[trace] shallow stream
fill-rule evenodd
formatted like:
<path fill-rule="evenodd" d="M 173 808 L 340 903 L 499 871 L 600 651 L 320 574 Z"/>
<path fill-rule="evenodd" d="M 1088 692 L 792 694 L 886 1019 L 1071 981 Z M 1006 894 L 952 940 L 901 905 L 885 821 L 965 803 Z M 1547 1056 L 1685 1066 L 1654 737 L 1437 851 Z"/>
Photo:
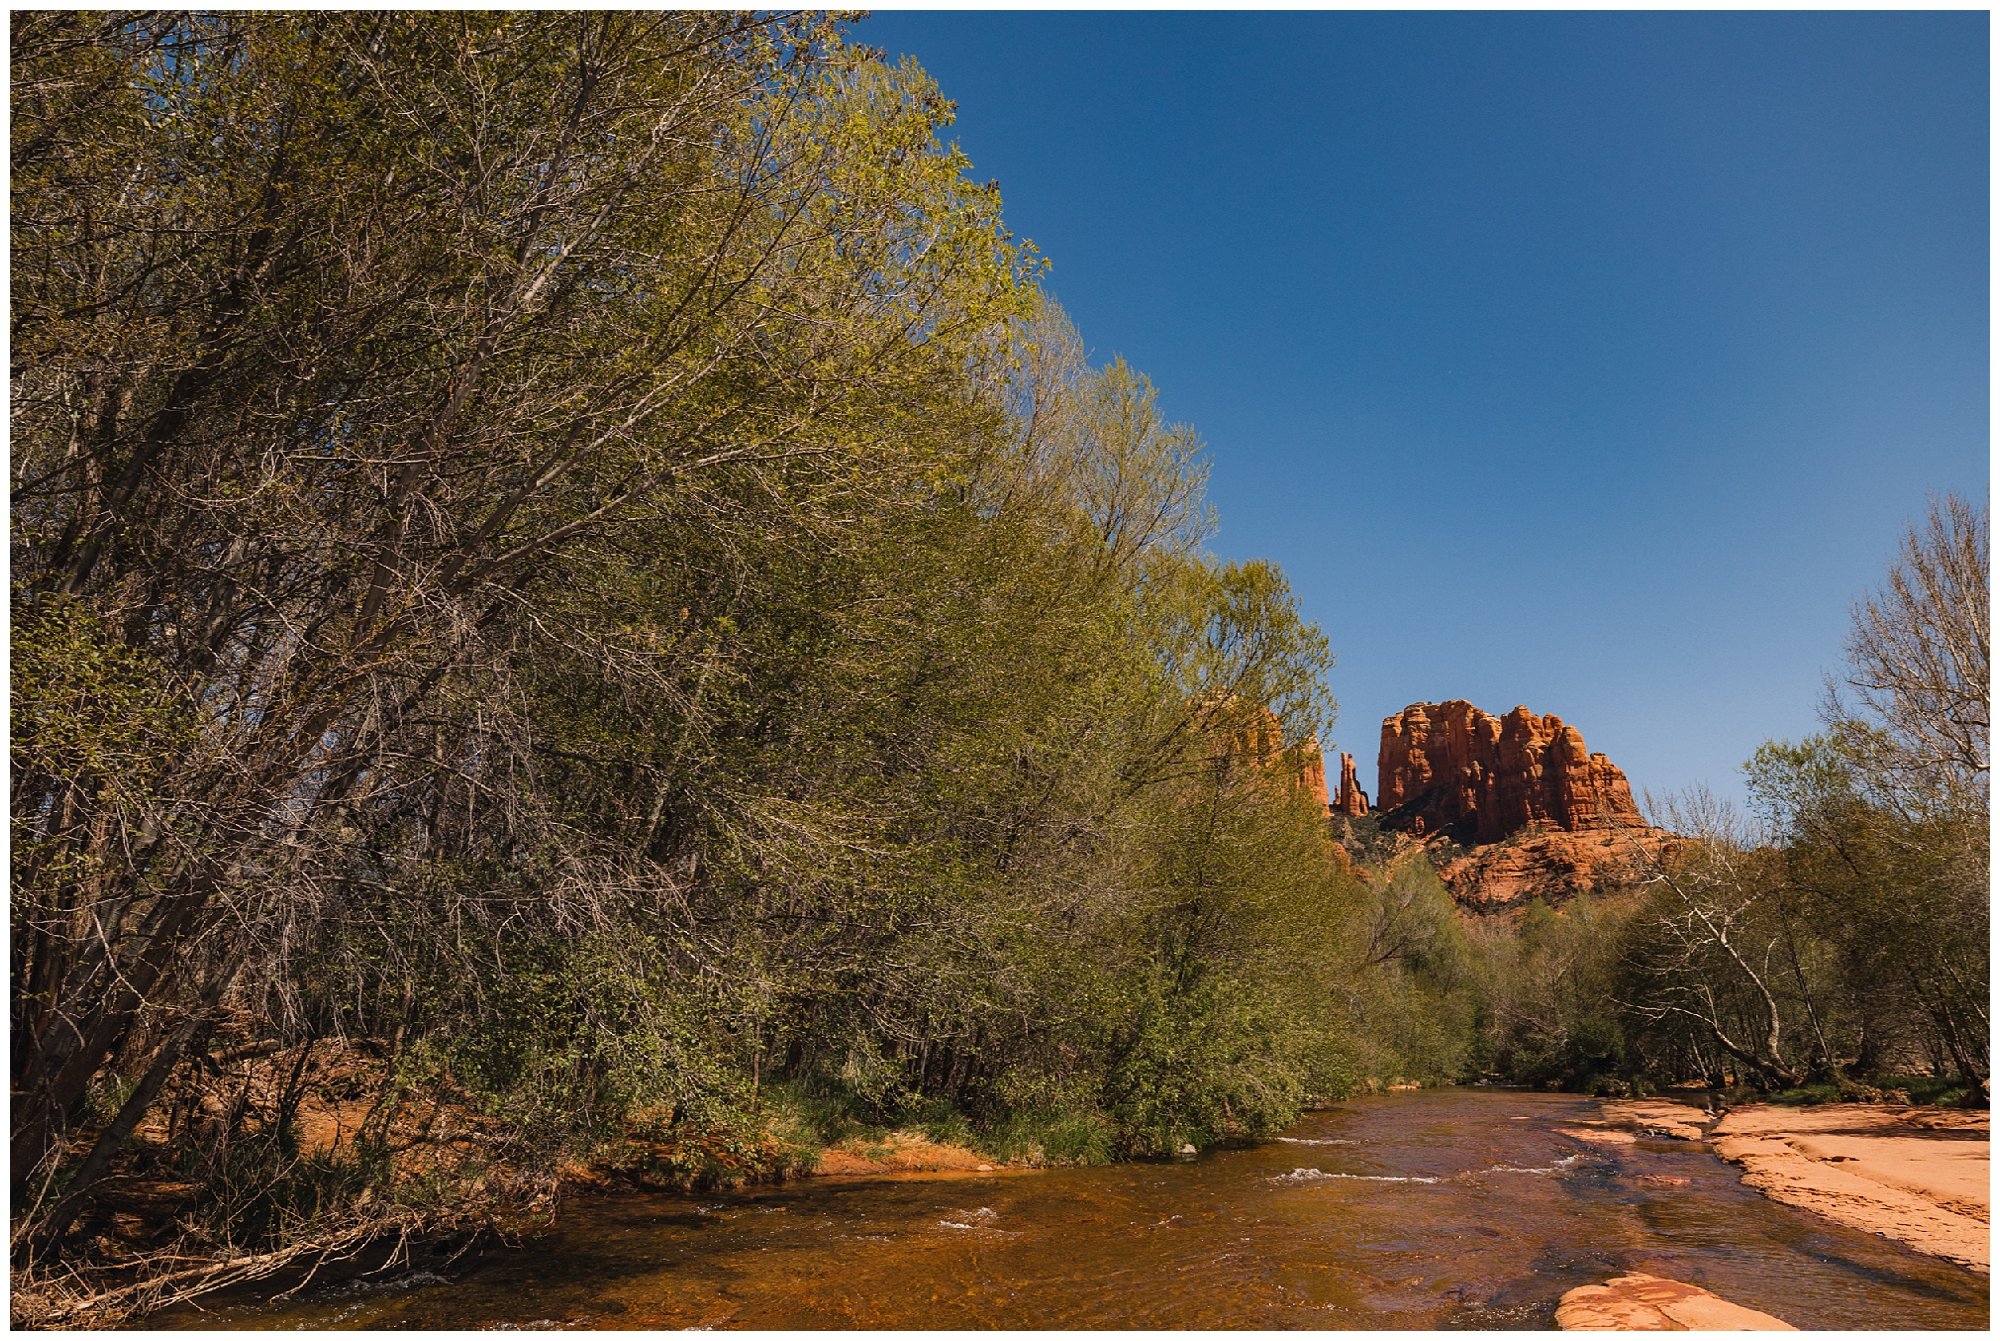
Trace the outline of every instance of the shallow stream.
<path fill-rule="evenodd" d="M 1635 1269 L 1690 1282 L 1804 1328 L 1986 1328 L 1986 1278 L 1762 1198 L 1702 1147 L 1664 1140 L 1617 1146 L 1586 1143 L 1557 1129 L 1597 1117 L 1594 1103 L 1571 1096 L 1462 1088 L 1364 1098 L 1310 1116 L 1282 1138 L 1193 1160 L 973 1177 L 806 1181 L 792 1186 L 694 1197 L 622 1195 L 570 1206 L 553 1234 L 518 1248 L 495 1248 L 436 1271 L 312 1286 L 286 1301 L 214 1298 L 149 1326 L 768 1328 L 1547 1328 L 1563 1291 Z"/>

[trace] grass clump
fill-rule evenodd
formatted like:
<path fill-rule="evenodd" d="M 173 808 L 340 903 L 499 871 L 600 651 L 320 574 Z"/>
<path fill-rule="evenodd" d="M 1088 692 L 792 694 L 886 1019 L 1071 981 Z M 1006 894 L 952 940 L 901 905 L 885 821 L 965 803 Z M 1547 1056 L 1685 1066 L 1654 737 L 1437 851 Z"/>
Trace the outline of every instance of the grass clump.
<path fill-rule="evenodd" d="M 997 1157 L 1041 1167 L 1099 1164 L 1111 1161 L 1114 1153 L 1114 1133 L 1110 1123 L 1102 1114 L 1086 1110 L 1043 1110 L 1016 1112 L 1001 1120 L 987 1136 L 984 1145 Z"/>

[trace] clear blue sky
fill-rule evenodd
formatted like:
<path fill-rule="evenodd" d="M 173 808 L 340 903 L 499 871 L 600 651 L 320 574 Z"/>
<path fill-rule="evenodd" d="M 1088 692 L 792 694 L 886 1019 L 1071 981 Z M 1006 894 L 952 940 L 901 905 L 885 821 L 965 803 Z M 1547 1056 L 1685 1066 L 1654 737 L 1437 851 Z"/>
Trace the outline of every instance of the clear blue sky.
<path fill-rule="evenodd" d="M 1413 701 L 1464 697 L 1496 713 L 1520 703 L 1562 716 L 1655 794 L 1700 782 L 1740 796 L 1740 764 L 1761 740 L 1811 732 L 1822 672 L 1838 666 L 1849 601 L 1881 578 L 1903 524 L 1935 489 L 1986 497 L 1989 470 L 1988 81 L 1986 14 L 1001 14 L 881 12 L 856 27 L 857 40 L 917 58 L 960 109 L 953 135 L 1002 191 L 1009 225 L 1053 258 L 1049 284 L 1101 361 L 1119 353 L 1157 382 L 1165 409 L 1209 442 L 1222 557 L 1276 560 L 1337 651 L 1335 744 L 1354 753 L 1371 794 L 1380 719 Z"/>

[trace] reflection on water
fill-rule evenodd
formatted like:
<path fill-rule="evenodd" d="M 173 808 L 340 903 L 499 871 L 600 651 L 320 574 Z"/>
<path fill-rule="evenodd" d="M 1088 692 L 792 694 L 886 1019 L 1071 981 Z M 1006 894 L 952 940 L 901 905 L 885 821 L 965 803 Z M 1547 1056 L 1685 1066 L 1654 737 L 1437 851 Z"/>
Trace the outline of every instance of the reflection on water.
<path fill-rule="evenodd" d="M 1133 1328 L 1546 1328 L 1564 1290 L 1634 1269 L 1688 1281 L 1806 1328 L 1986 1327 L 1986 1280 L 1757 1196 L 1705 1151 L 1669 1141 L 1590 1149 L 1552 1128 L 1593 1115 L 1593 1105 L 1570 1096 L 1453 1089 L 1361 1099 L 1315 1115 L 1278 1141 L 1190 1161 L 941 1180 L 818 1181 L 736 1195 L 613 1198 L 569 1208 L 557 1232 L 530 1245 L 460 1261 L 439 1276 L 317 1287 L 281 1304 L 214 1300 L 151 1325 L 360 1327 Z M 1645 1173 L 1689 1180 L 1683 1187 L 1642 1186 Z"/>

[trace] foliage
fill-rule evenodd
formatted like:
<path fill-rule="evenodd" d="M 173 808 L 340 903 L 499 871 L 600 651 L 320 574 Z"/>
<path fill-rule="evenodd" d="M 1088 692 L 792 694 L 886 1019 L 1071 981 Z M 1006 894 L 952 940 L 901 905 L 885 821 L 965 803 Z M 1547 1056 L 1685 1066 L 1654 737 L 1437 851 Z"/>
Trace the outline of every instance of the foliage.
<path fill-rule="evenodd" d="M 1627 1078 L 1637 1069 L 1626 1039 L 1627 1021 L 1618 1006 L 1621 960 L 1635 906 L 1630 896 L 1571 901 L 1559 911 L 1537 901 L 1530 903 L 1516 927 L 1482 935 L 1478 953 L 1481 984 L 1480 1044 L 1485 1066 L 1516 1082 L 1537 1085 L 1554 1082 L 1573 1089 L 1588 1090 L 1606 1078 Z"/>
<path fill-rule="evenodd" d="M 1123 361 L 1092 367 L 1070 323 L 1035 288 L 1041 264 L 943 135 L 951 105 L 916 65 L 886 66 L 821 16 L 529 13 L 29 15 L 14 27 L 15 1241 L 18 1262 L 75 1248 L 77 1216 L 166 1095 L 193 1092 L 220 1052 L 355 1038 L 384 1054 L 372 1133 L 429 1100 L 477 1109 L 495 1156 L 540 1169 L 643 1135 L 657 1176 L 716 1177 L 767 1127 L 812 1142 L 907 1123 L 1072 1161 L 1159 1152 L 1271 1128 L 1368 1074 L 1355 983 L 1407 971 L 1356 959 L 1361 890 L 1278 769 L 1229 745 L 1269 708 L 1288 747 L 1326 725 L 1331 653 L 1274 567 L 1211 559 L 1202 443 Z M 390 1169 L 301 1170 L 257 1156 L 236 1113 L 184 1172 L 229 1188 L 247 1250 L 298 1234 L 314 1186 L 359 1206 Z M 1448 990 L 1434 965 L 1409 959 L 1427 1004 Z"/>
<path fill-rule="evenodd" d="M 1564 910 L 1575 937 L 1531 913 L 1517 938 L 1496 943 L 1487 995 L 1493 1063 L 1517 1079 L 1566 1081 L 1620 1069 L 1631 1076 L 1741 1084 L 1803 1101 L 1878 1096 L 1886 1092 L 1957 1093 L 1984 1104 L 1990 1078 L 1987 699 L 1987 520 L 1983 509 L 1950 497 L 1934 503 L 1922 527 L 1911 527 L 1883 589 L 1855 606 L 1844 684 L 1825 697 L 1822 734 L 1761 746 L 1745 768 L 1753 814 L 1747 817 L 1699 792 L 1654 806 L 1682 840 L 1650 873 L 1646 890 L 1620 912 Z"/>
<path fill-rule="evenodd" d="M 1469 1069 L 1476 994 L 1471 943 L 1458 907 L 1421 851 L 1410 851 L 1393 861 L 1380 878 L 1357 892 L 1355 911 L 1342 918 L 1346 942 L 1343 957 L 1364 966 L 1336 988 L 1346 1010 L 1341 1034 L 1347 1055 L 1340 1066 L 1348 1082 L 1328 1089 L 1333 1095 L 1351 1091 L 1360 1082 L 1437 1082 L 1464 1079 Z"/>

